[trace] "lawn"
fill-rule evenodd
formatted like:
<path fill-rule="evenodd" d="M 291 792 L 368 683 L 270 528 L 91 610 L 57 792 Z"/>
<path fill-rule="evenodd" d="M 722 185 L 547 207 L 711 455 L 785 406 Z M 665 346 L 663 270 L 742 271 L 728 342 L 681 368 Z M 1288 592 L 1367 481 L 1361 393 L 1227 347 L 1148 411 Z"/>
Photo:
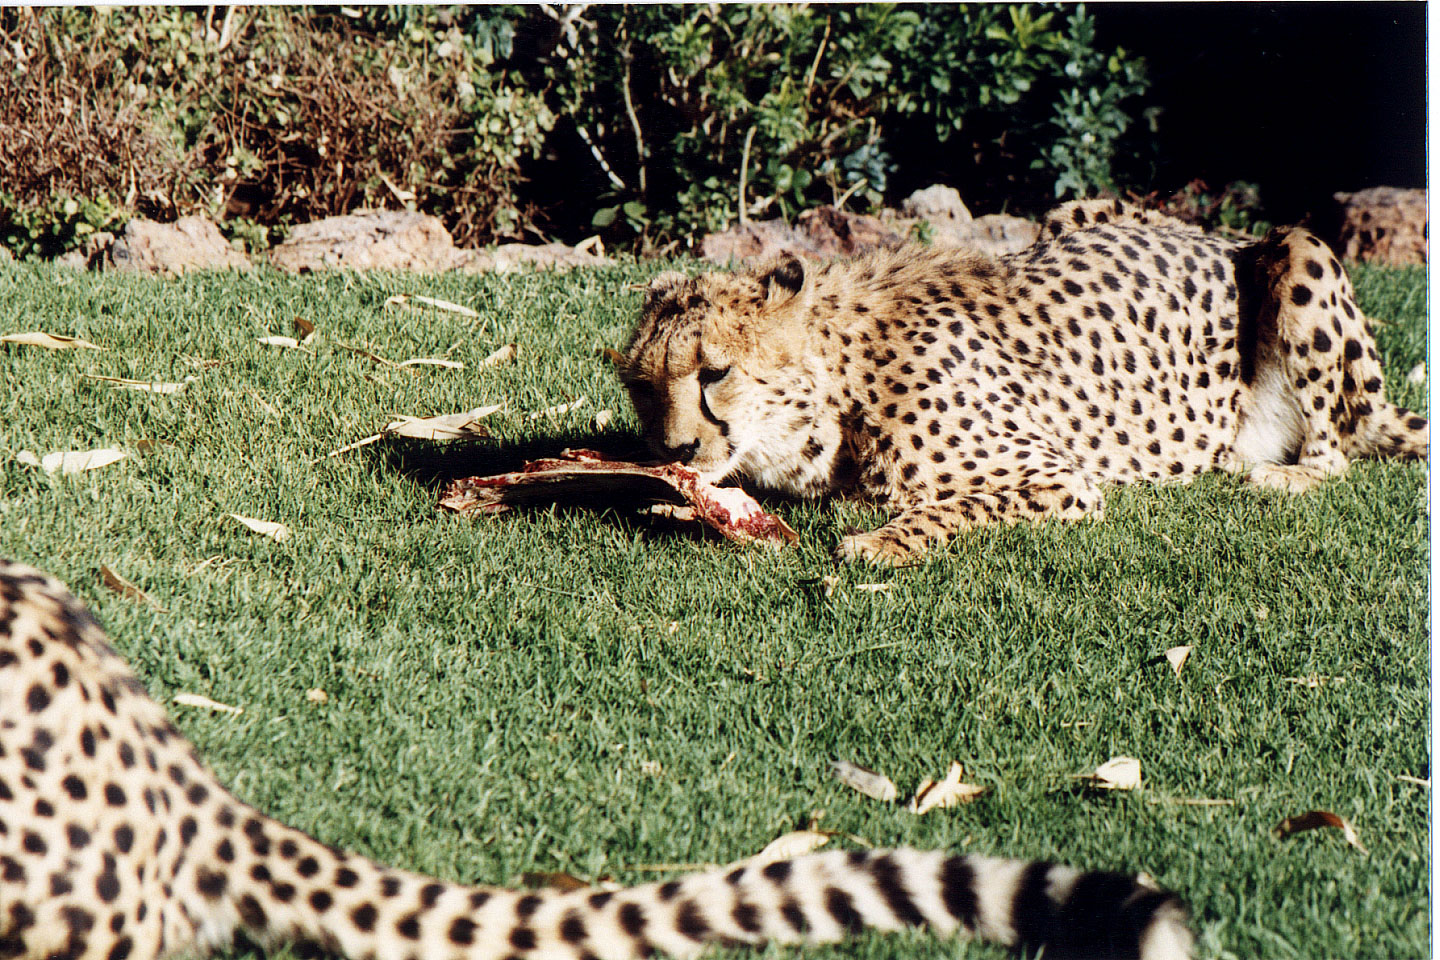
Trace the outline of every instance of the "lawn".
<path fill-rule="evenodd" d="M 0 346 L 0 553 L 56 572 L 92 606 L 157 698 L 192 692 L 245 710 L 239 715 L 171 705 L 178 724 L 238 796 L 331 843 L 450 880 L 514 883 L 528 870 L 637 882 L 666 876 L 656 865 L 728 863 L 809 822 L 867 841 L 1058 859 L 1092 867 L 1145 870 L 1192 903 L 1203 957 L 1417 957 L 1429 954 L 1429 787 L 1429 756 L 1427 471 L 1422 465 L 1367 461 L 1304 497 L 1262 492 L 1217 474 L 1185 487 L 1110 489 L 1104 523 L 974 531 L 910 570 L 837 567 L 829 553 L 846 526 L 877 524 L 880 515 L 852 504 L 773 503 L 801 537 L 781 553 L 691 535 L 632 516 L 575 510 L 465 519 L 435 509 L 446 476 L 498 471 L 571 444 L 631 444 L 635 422 L 601 347 L 622 346 L 652 264 L 559 276 L 217 275 L 158 280 L 19 266 L 0 268 L 0 334 L 36 329 L 88 338 L 104 352 Z M 1355 269 L 1361 304 L 1379 325 L 1389 397 L 1427 411 L 1426 386 L 1405 381 L 1426 346 L 1425 271 Z M 836 758 L 886 772 L 905 795 L 956 760 L 990 793 L 971 804 L 918 817 L 850 791 L 827 773 Z M 459 446 L 389 440 L 315 462 L 400 415 L 437 415 L 504 401 L 487 439 Z M 995 948 L 874 936 L 806 955 L 1000 957 Z M 115 446 L 130 458 L 87 474 L 48 476 L 15 455 Z M 1119 754 L 1143 761 L 1142 790 L 1089 791 L 1072 778 Z M 1277 839 L 1271 831 L 1287 815 L 1328 809 L 1354 822 L 1368 856 L 1330 829 Z M 125 390 L 83 374 L 177 382 L 196 378 L 173 396 Z M 423 294 L 467 305 L 479 316 L 385 304 L 393 294 Z M 319 331 L 304 351 L 260 345 L 256 337 L 293 334 L 297 316 Z M 277 543 L 227 518 L 233 513 L 286 524 L 294 535 Z M 154 607 L 102 587 L 102 563 L 147 592 Z M 467 368 L 385 366 L 337 342 L 389 359 L 449 357 Z M 1161 655 L 1179 644 L 1194 648 L 1178 679 Z M 482 359 L 513 341 L 517 360 L 480 369 Z M 583 396 L 587 403 L 561 415 L 528 415 Z"/>

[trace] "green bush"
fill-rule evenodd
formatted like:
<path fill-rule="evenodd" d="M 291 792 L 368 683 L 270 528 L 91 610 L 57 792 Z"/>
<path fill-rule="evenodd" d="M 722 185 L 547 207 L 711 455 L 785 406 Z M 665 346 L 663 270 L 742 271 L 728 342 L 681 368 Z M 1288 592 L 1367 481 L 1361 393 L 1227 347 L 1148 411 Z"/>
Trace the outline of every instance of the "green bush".
<path fill-rule="evenodd" d="M 1010 139 L 1011 185 L 1054 198 L 1116 188 L 1113 161 L 1131 119 L 1125 108 L 1145 89 L 1144 65 L 1121 50 L 1107 52 L 1095 46 L 1093 21 L 1080 6 L 1065 17 L 1026 6 L 871 5 L 853 6 L 705 5 L 610 6 L 589 10 L 546 69 L 559 101 L 557 109 L 592 147 L 612 186 L 593 222 L 602 227 L 621 222 L 658 239 L 720 228 L 739 219 L 742 182 L 746 216 L 788 216 L 807 206 L 855 197 L 863 208 L 881 203 L 897 167 L 935 168 L 934 150 L 963 152 L 963 132 L 975 129 L 980 142 Z"/>
<path fill-rule="evenodd" d="M 509 56 L 515 11 L 498 8 L 459 12 L 436 8 L 232 8 L 224 20 L 199 7 L 0 10 L 0 74 L 18 87 L 0 109 L 0 173 L 0 235 L 22 254 L 53 252 L 80 242 L 72 230 L 36 226 L 61 197 L 115 198 L 127 210 L 165 218 L 198 211 L 217 218 L 244 218 L 263 226 L 300 222 L 365 206 L 404 206 L 439 213 L 460 240 L 518 235 L 530 220 L 518 192 L 521 159 L 537 154 L 555 119 L 538 92 L 528 90 L 500 61 Z"/>
<path fill-rule="evenodd" d="M 667 5 L 571 7 L 174 7 L 0 9 L 0 75 L 16 89 L 0 108 L 0 240 L 24 255 L 52 255 L 134 212 L 161 218 L 199 212 L 220 220 L 232 236 L 257 244 L 275 228 L 365 206 L 401 206 L 438 214 L 462 244 L 548 228 L 570 235 L 599 227 L 614 240 L 660 243 L 723 227 L 742 217 L 786 216 L 819 203 L 850 203 L 864 210 L 896 196 L 897 177 L 954 183 L 1025 202 L 1113 189 L 1133 104 L 1145 87 L 1142 62 L 1096 45 L 1092 18 L 1080 6 L 1065 13 L 1028 6 L 952 5 Z M 569 188 L 594 181 L 608 185 L 599 190 Z"/>

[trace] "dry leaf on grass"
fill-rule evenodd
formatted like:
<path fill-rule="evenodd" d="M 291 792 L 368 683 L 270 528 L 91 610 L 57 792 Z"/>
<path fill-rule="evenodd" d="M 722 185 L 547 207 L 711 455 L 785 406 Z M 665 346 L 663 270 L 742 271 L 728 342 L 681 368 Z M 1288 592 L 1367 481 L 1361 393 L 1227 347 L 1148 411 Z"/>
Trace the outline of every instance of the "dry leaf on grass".
<path fill-rule="evenodd" d="M 20 345 L 36 346 L 53 350 L 84 349 L 101 350 L 102 348 L 83 339 L 37 331 L 0 336 L 0 342 L 14 343 Z"/>
<path fill-rule="evenodd" d="M 587 398 L 583 396 L 573 401 L 552 406 L 529 414 L 528 419 L 533 420 L 549 416 L 558 416 L 572 411 L 582 406 L 588 402 Z"/>
<path fill-rule="evenodd" d="M 479 314 L 471 308 L 452 302 L 420 295 L 393 295 L 385 301 L 385 305 L 405 306 L 412 300 L 436 309 L 452 312 L 471 318 L 478 318 Z"/>
<path fill-rule="evenodd" d="M 963 767 L 957 762 L 952 762 L 945 779 L 938 783 L 928 779 L 922 782 L 915 795 L 907 806 L 908 811 L 917 815 L 922 815 L 933 809 L 942 809 L 973 801 L 988 791 L 988 787 L 967 784 L 963 782 Z"/>
<path fill-rule="evenodd" d="M 328 702 L 329 698 L 327 692 L 319 688 L 309 688 L 306 693 L 306 698 L 308 702 L 315 703 L 323 703 Z"/>
<path fill-rule="evenodd" d="M 898 790 L 895 784 L 886 776 L 862 766 L 844 761 L 834 761 L 831 765 L 831 774 L 843 784 L 872 799 L 887 803 L 892 802 L 898 797 Z"/>
<path fill-rule="evenodd" d="M 758 853 L 748 859 L 749 863 L 758 866 L 795 858 L 810 852 L 828 843 L 830 835 L 814 830 L 800 830 L 787 833 L 770 842 Z"/>
<path fill-rule="evenodd" d="M 1170 648 L 1165 651 L 1164 656 L 1178 678 L 1181 674 L 1184 667 L 1193 649 L 1192 645 L 1183 645 Z"/>
<path fill-rule="evenodd" d="M 511 343 L 498 348 L 479 362 L 478 368 L 483 369 L 508 362 L 514 359 L 518 353 L 517 344 Z"/>
<path fill-rule="evenodd" d="M 185 706 L 207 709 L 214 711 L 238 715 L 243 714 L 243 708 L 220 703 L 202 695 L 187 693 L 177 693 L 173 698 L 174 703 Z"/>
<path fill-rule="evenodd" d="M 610 347 L 600 347 L 597 351 L 613 364 L 617 366 L 623 366 L 625 362 L 625 356 L 619 351 Z"/>
<path fill-rule="evenodd" d="M 73 474 L 100 468 L 126 458 L 128 454 L 116 448 L 105 448 L 87 451 L 72 451 L 47 453 L 43 458 L 28 450 L 22 450 L 16 456 L 17 461 L 33 466 L 38 466 L 48 474 L 59 472 L 65 475 Z"/>
<path fill-rule="evenodd" d="M 312 322 L 302 317 L 297 316 L 293 318 L 293 323 L 300 335 L 302 343 L 308 343 L 312 341 L 316 335 L 316 327 Z"/>
<path fill-rule="evenodd" d="M 281 523 L 256 519 L 232 513 L 227 515 L 242 524 L 255 533 L 269 537 L 278 542 L 283 542 L 289 539 L 291 535 L 290 529 Z"/>
<path fill-rule="evenodd" d="M 168 395 L 180 392 L 197 379 L 193 376 L 187 376 L 183 382 L 166 382 L 141 380 L 86 374 L 81 375 L 85 378 L 107 383 L 119 388 L 164 395 Z"/>
<path fill-rule="evenodd" d="M 1102 789 L 1127 790 L 1138 789 L 1141 785 L 1141 762 L 1136 758 L 1124 756 L 1117 756 L 1100 765 L 1093 774 L 1082 774 L 1077 777 L 1088 781 L 1092 786 Z"/>
<path fill-rule="evenodd" d="M 1283 839 L 1295 833 L 1329 827 L 1337 828 L 1341 830 L 1347 843 L 1364 854 L 1368 854 L 1368 850 L 1362 844 L 1354 827 L 1343 818 L 1329 811 L 1311 810 L 1297 816 L 1286 817 L 1273 829 L 1278 839 Z"/>
<path fill-rule="evenodd" d="M 613 414 L 611 410 L 604 409 L 597 412 L 593 418 L 593 422 L 596 429 L 601 430 L 605 430 L 611 422 Z"/>
<path fill-rule="evenodd" d="M 1311 674 L 1303 677 L 1288 677 L 1282 678 L 1287 682 L 1312 689 L 1316 689 L 1329 685 L 1340 685 L 1345 683 L 1347 678 L 1343 676 L 1334 677 L 1326 675 Z"/>
<path fill-rule="evenodd" d="M 569 892 L 591 888 L 591 884 L 568 873 L 557 871 L 528 871 L 521 874 L 521 884 L 530 889 L 545 888 L 553 889 L 563 892 Z"/>
<path fill-rule="evenodd" d="M 412 358 L 393 364 L 399 368 L 422 366 L 436 366 L 450 369 L 465 370 L 465 365 L 461 362 L 437 358 Z"/>
<path fill-rule="evenodd" d="M 404 416 L 387 424 L 381 434 L 431 440 L 441 440 L 489 436 L 488 431 L 478 421 L 502 410 L 505 404 L 497 404 L 452 414 L 421 418 Z"/>
<path fill-rule="evenodd" d="M 453 414 L 422 418 L 403 416 L 387 424 L 383 430 L 341 447 L 309 463 L 314 464 L 375 443 L 389 436 L 397 436 L 427 440 L 444 440 L 488 437 L 490 432 L 478 421 L 503 409 L 505 405 L 501 403 Z"/>
<path fill-rule="evenodd" d="M 109 588 L 127 599 L 143 603 L 162 613 L 167 612 L 139 588 L 116 573 L 108 566 L 102 564 L 99 569 L 102 582 Z"/>
<path fill-rule="evenodd" d="M 1431 789 L 1431 780 L 1427 778 L 1420 778 L 1404 774 L 1396 775 L 1396 780 L 1420 786 L 1426 789 Z"/>
<path fill-rule="evenodd" d="M 256 342 L 263 345 L 271 346 L 289 349 L 294 349 L 309 353 L 310 351 L 301 345 L 301 342 L 292 337 L 284 336 L 267 336 L 256 338 Z"/>
<path fill-rule="evenodd" d="M 1422 361 L 1414 366 L 1407 375 L 1407 381 L 1412 384 L 1420 384 L 1424 383 L 1426 376 L 1426 364 Z"/>
<path fill-rule="evenodd" d="M 387 359 L 362 348 L 356 347 L 337 341 L 332 341 L 333 345 L 342 349 L 365 357 L 383 365 L 393 367 L 397 365 L 394 362 Z"/>

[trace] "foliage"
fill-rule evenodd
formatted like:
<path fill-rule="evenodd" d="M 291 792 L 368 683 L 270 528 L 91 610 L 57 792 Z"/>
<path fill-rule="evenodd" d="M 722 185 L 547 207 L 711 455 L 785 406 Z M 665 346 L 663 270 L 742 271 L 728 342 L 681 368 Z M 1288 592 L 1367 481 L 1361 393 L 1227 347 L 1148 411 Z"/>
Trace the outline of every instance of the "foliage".
<path fill-rule="evenodd" d="M 10 193 L 2 226 L 25 254 L 33 249 L 27 237 L 57 195 L 121 199 L 126 209 L 163 217 L 198 211 L 217 217 L 247 217 L 268 225 L 299 222 L 360 207 L 396 205 L 440 213 L 461 240 L 518 234 L 528 219 L 517 199 L 521 160 L 536 155 L 555 119 L 542 100 L 497 63 L 511 53 L 513 9 L 495 8 L 460 12 L 442 9 L 230 8 L 222 23 L 211 8 L 146 8 L 15 10 L 0 13 L 0 73 L 19 84 L 18 96 L 7 98 L 0 149 L 0 181 Z M 50 228 L 44 250 L 77 242 L 77 235 Z"/>
<path fill-rule="evenodd" d="M 1053 181 L 1053 197 L 1114 187 L 1111 163 L 1130 120 L 1123 108 L 1145 88 L 1143 64 L 1119 50 L 1107 53 L 1095 47 L 1093 21 L 1080 6 L 1059 26 L 1054 12 L 1024 7 L 866 4 L 853 6 L 705 5 L 609 6 L 590 10 L 549 67 L 562 115 L 571 121 L 602 163 L 612 188 L 594 222 L 607 227 L 621 214 L 632 228 L 665 237 L 721 228 L 744 216 L 788 216 L 807 206 L 855 198 L 866 208 L 880 203 L 898 166 L 933 168 L 933 143 L 959 150 L 961 132 L 973 126 L 982 138 L 971 147 L 983 153 L 991 130 L 1019 145 L 1020 167 Z M 905 152 L 898 152 L 894 134 L 909 129 Z M 917 141 L 926 153 L 911 155 Z"/>
<path fill-rule="evenodd" d="M 1153 193 L 1141 196 L 1132 194 L 1132 198 L 1146 206 L 1161 210 L 1186 222 L 1233 233 L 1263 235 L 1274 225 L 1263 217 L 1263 207 L 1258 186 L 1242 180 L 1227 184 L 1219 190 L 1214 190 L 1203 180 L 1196 178 L 1169 197 Z"/>
<path fill-rule="evenodd" d="M 49 257 L 83 246 L 87 239 L 102 231 L 117 231 L 129 217 L 126 211 L 114 203 L 104 190 L 92 197 L 54 194 L 33 205 L 20 204 L 11 194 L 0 193 L 0 245 L 8 248 L 21 258 L 36 258 Z"/>
<path fill-rule="evenodd" d="M 1110 54 L 1095 48 L 1094 25 L 1081 6 L 1068 17 L 1063 37 L 1057 43 L 1057 50 L 1063 58 L 1063 74 L 1076 83 L 1059 90 L 1051 123 L 1059 130 L 1031 166 L 1056 174 L 1054 196 L 1084 196 L 1098 189 L 1115 190 L 1112 168 L 1120 139 L 1132 121 L 1122 106 L 1147 88 L 1143 63 L 1125 59 L 1123 50 Z"/>
<path fill-rule="evenodd" d="M 666 5 L 547 7 L 179 7 L 12 9 L 0 11 L 0 73 L 18 92 L 0 104 L 1 239 L 23 254 L 49 254 L 84 242 L 77 223 L 99 230 L 107 220 L 45 220 L 60 198 L 88 198 L 87 217 L 106 207 L 163 218 L 194 212 L 244 223 L 232 233 L 258 243 L 266 230 L 367 206 L 398 206 L 437 213 L 461 243 L 549 228 L 569 233 L 599 227 L 615 240 L 684 238 L 749 217 L 789 216 L 822 202 L 873 207 L 895 193 L 898 176 L 944 181 L 978 166 L 1005 196 L 1081 194 L 1115 187 L 1114 164 L 1132 103 L 1145 87 L 1143 64 L 1126 54 L 1097 47 L 1092 19 L 1081 6 L 1063 14 L 1026 5 Z"/>

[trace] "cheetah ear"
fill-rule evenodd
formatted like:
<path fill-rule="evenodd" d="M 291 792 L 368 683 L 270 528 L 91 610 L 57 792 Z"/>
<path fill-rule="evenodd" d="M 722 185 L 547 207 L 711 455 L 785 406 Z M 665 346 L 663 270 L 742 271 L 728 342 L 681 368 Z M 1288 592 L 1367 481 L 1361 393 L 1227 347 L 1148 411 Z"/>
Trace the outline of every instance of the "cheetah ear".
<path fill-rule="evenodd" d="M 805 269 L 803 263 L 796 257 L 788 252 L 784 253 L 757 277 L 767 291 L 767 298 L 773 305 L 789 300 L 801 291 L 805 280 Z"/>
<path fill-rule="evenodd" d="M 652 304 L 690 279 L 686 274 L 676 271 L 665 271 L 656 275 L 646 284 L 636 285 L 634 289 L 644 290 L 646 305 Z"/>

